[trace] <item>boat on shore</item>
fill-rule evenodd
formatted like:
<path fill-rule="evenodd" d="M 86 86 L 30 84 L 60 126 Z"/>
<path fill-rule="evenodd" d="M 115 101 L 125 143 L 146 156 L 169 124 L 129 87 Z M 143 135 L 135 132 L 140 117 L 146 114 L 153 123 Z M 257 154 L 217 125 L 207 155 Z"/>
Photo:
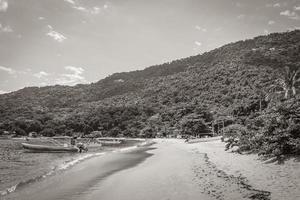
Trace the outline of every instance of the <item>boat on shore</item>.
<path fill-rule="evenodd" d="M 191 139 L 188 139 L 186 142 L 189 144 L 195 143 L 208 142 L 221 140 L 222 136 L 218 136 L 214 137 L 200 138 Z"/>
<path fill-rule="evenodd" d="M 24 143 L 22 143 L 23 148 L 27 150 L 38 152 L 79 152 L 79 148 L 78 148 L 74 146 L 69 147 L 59 146 L 40 145 Z"/>
<path fill-rule="evenodd" d="M 121 140 L 117 140 L 105 139 L 101 139 L 97 138 L 96 140 L 101 144 L 104 146 L 107 145 L 105 146 L 114 145 L 118 145 L 122 143 L 122 141 Z"/>

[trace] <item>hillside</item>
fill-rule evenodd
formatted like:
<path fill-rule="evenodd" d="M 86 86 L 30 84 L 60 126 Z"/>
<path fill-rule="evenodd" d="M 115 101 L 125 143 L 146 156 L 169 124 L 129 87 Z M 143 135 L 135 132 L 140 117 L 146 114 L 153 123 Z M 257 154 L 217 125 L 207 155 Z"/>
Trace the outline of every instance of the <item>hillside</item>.
<path fill-rule="evenodd" d="M 41 132 L 46 135 L 63 134 L 71 134 L 75 132 L 82 132 L 86 134 L 94 130 L 102 129 L 104 134 L 114 136 L 118 135 L 133 136 L 153 136 L 157 131 L 170 132 L 184 129 L 187 134 L 191 134 L 192 130 L 198 130 L 209 129 L 203 125 L 219 119 L 227 118 L 230 124 L 235 117 L 243 124 L 247 117 L 267 108 L 269 103 L 265 98 L 271 86 L 278 75 L 278 70 L 284 67 L 285 62 L 299 67 L 300 39 L 300 30 L 282 33 L 276 33 L 230 44 L 206 53 L 147 68 L 143 70 L 123 73 L 117 73 L 95 83 L 85 85 L 63 86 L 31 87 L 7 94 L 0 95 L 0 130 L 14 131 L 18 134 L 27 134 L 31 131 Z M 275 59 L 277 53 L 284 57 L 283 64 Z M 190 131 L 183 126 L 194 127 Z M 265 59 L 268 55 L 270 59 Z"/>

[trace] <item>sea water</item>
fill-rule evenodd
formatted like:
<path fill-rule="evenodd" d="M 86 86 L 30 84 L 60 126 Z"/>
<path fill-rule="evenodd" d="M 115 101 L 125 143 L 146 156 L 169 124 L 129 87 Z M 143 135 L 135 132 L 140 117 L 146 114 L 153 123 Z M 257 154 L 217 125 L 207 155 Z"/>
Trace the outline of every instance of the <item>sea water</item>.
<path fill-rule="evenodd" d="M 27 151 L 23 149 L 21 143 L 27 141 L 20 139 L 0 139 L 0 196 L 5 195 L 12 192 L 18 188 L 23 187 L 32 182 L 38 181 L 57 172 L 61 170 L 65 170 L 82 161 L 95 156 L 100 156 L 108 152 L 113 151 L 118 151 L 122 149 L 132 148 L 137 141 L 129 141 L 125 142 L 120 145 L 112 147 L 95 147 L 89 148 L 89 151 L 81 154 L 77 153 L 36 153 Z"/>

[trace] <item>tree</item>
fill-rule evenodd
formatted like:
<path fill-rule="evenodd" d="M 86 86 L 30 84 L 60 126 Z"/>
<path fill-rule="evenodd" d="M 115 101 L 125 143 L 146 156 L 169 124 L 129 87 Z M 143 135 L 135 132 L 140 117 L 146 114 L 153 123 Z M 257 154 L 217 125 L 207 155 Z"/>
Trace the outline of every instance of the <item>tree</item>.
<path fill-rule="evenodd" d="M 300 79 L 299 75 L 300 71 L 300 68 L 294 68 L 286 66 L 284 69 L 280 70 L 280 77 L 275 81 L 275 85 L 274 85 L 270 88 L 275 89 L 278 87 L 284 92 L 284 99 L 290 99 L 291 97 L 295 97 L 297 92 L 296 88 L 298 83 L 300 83 Z"/>
<path fill-rule="evenodd" d="M 41 131 L 41 135 L 48 137 L 51 137 L 55 135 L 55 131 L 54 130 L 50 128 L 47 128 Z"/>
<path fill-rule="evenodd" d="M 277 71 L 279 73 L 275 73 L 275 83 L 269 87 L 273 94 L 275 90 L 278 93 L 284 93 L 284 99 L 288 99 L 296 96 L 297 91 L 298 83 L 300 83 L 300 47 L 296 45 L 286 48 L 271 48 L 267 49 L 265 48 L 261 48 L 257 50 L 253 50 L 247 54 L 246 54 L 245 58 L 245 62 L 249 64 L 258 65 L 265 65 L 269 66 Z M 279 91 L 276 90 L 279 89 Z"/>

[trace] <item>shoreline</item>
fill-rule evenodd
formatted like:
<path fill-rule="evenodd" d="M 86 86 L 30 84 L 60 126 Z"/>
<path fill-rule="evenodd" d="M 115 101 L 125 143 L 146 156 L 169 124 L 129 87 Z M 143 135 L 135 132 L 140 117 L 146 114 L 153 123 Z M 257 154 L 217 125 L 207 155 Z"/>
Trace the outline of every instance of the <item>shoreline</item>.
<path fill-rule="evenodd" d="M 29 185 L 3 197 L 6 200 L 15 199 L 34 200 L 71 199 L 76 199 L 76 193 L 84 193 L 88 189 L 98 182 L 100 182 L 107 177 L 121 170 L 135 166 L 151 155 L 152 154 L 146 152 L 149 148 L 147 141 L 140 147 L 128 147 L 106 153 L 101 156 L 96 156 L 74 165 L 67 170 L 63 170 L 41 181 L 35 182 Z"/>
<path fill-rule="evenodd" d="M 31 184 L 33 184 L 37 182 L 42 181 L 53 175 L 60 173 L 67 170 L 72 167 L 85 161 L 92 158 L 101 156 L 112 153 L 124 152 L 133 150 L 139 147 L 147 146 L 147 145 L 151 144 L 151 141 L 143 139 L 139 139 L 135 140 L 130 140 L 132 141 L 136 141 L 137 143 L 133 145 L 124 147 L 118 147 L 113 150 L 109 149 L 99 152 L 95 152 L 79 154 L 74 157 L 76 158 L 71 158 L 58 165 L 53 167 L 48 171 L 42 174 L 40 174 L 24 180 L 20 180 L 19 182 L 15 184 L 10 186 L 3 190 L 0 190 L 0 199 L 5 197 L 12 193 L 16 192 L 16 190 L 22 189 Z"/>

